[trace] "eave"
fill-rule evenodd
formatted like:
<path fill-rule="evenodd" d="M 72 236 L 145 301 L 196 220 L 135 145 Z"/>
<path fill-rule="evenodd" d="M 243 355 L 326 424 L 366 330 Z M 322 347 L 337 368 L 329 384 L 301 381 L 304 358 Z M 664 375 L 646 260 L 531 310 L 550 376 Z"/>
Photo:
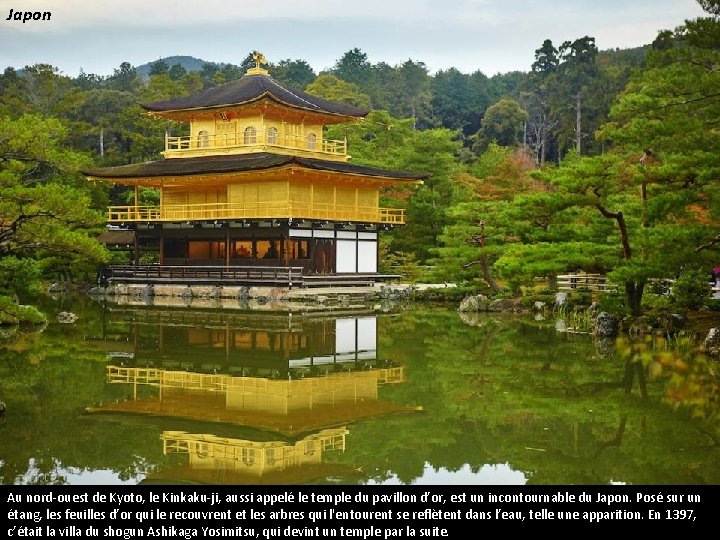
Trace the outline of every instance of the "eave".
<path fill-rule="evenodd" d="M 311 178 L 341 179 L 346 178 L 351 181 L 386 185 L 405 184 L 421 184 L 423 180 L 429 177 L 429 173 L 418 173 L 403 171 L 395 171 L 340 162 L 266 153 L 181 159 L 177 158 L 139 164 L 82 171 L 90 179 L 124 185 L 155 187 L 188 182 L 196 183 L 209 179 L 224 184 L 244 178 L 268 177 L 274 174 L 303 174 Z"/>
<path fill-rule="evenodd" d="M 212 117 L 221 117 L 222 113 L 233 111 L 237 113 L 256 105 L 263 108 L 263 101 L 279 106 L 278 117 L 283 116 L 283 109 L 305 116 L 306 121 L 313 121 L 320 124 L 327 125 L 351 122 L 364 119 L 364 115 L 355 116 L 316 110 L 312 108 L 304 108 L 283 101 L 267 91 L 253 99 L 222 105 L 163 110 L 155 110 L 142 105 L 150 116 L 178 121 L 188 122 L 200 116 L 205 115 Z"/>

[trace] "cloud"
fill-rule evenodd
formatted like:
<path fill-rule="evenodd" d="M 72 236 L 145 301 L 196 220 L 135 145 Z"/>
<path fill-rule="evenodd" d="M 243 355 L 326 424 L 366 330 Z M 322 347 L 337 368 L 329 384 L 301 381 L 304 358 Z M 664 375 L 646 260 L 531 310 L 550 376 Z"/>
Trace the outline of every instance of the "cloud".
<path fill-rule="evenodd" d="M 189 55 L 215 62 L 240 63 L 251 50 L 260 49 L 273 63 L 286 58 L 306 60 L 317 71 L 329 68 L 347 51 L 356 47 L 367 53 L 371 63 L 384 62 L 394 65 L 409 59 L 424 62 L 432 72 L 454 66 L 467 74 L 479 70 L 487 75 L 531 68 L 535 51 L 546 38 L 557 44 L 587 35 L 595 37 L 599 49 L 635 47 L 652 42 L 660 29 L 672 28 L 703 13 L 694 0 L 557 0 L 550 3 L 544 0 L 372 0 L 355 1 L 283 0 L 255 4 L 222 0 L 125 0 L 121 2 L 28 0 L 21 4 L 0 0 L 0 49 L 7 66 L 20 67 L 37 63 L 49 63 L 74 76 L 80 69 L 105 76 L 126 60 L 135 66 L 167 56 Z M 51 22 L 20 23 L 3 20 L 10 8 L 18 6 L 31 11 L 52 10 Z"/>

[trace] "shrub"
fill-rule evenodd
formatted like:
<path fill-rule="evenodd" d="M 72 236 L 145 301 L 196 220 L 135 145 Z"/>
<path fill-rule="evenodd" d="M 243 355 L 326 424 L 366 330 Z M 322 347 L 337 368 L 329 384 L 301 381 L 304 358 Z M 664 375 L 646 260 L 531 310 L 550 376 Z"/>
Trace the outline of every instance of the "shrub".
<path fill-rule="evenodd" d="M 678 308 L 686 310 L 697 310 L 708 305 L 711 293 L 711 286 L 708 279 L 708 273 L 702 269 L 692 268 L 683 271 L 672 287 L 670 296 L 672 304 Z"/>
<path fill-rule="evenodd" d="M 642 299 L 642 308 L 652 311 L 664 311 L 670 309 L 673 300 L 667 295 L 663 294 L 657 294 L 645 292 Z"/>
<path fill-rule="evenodd" d="M 599 298 L 598 305 L 598 311 L 605 311 L 611 314 L 622 317 L 623 316 L 629 314 L 630 311 L 627 305 L 627 301 L 624 295 L 620 293 L 602 293 Z"/>

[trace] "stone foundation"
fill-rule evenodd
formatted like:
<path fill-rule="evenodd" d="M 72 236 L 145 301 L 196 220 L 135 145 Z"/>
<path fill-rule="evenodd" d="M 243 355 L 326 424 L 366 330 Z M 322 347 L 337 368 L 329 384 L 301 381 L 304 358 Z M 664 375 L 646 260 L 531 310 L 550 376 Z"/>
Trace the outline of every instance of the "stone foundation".
<path fill-rule="evenodd" d="M 90 296 L 106 298 L 119 305 L 152 305 L 168 307 L 230 310 L 235 309 L 246 309 L 264 311 L 326 311 L 364 309 L 383 310 L 391 303 L 409 299 L 412 291 L 411 287 L 402 285 L 392 286 L 378 284 L 368 287 L 298 288 L 292 289 L 275 287 L 243 286 L 188 285 L 159 284 L 155 285 L 143 284 L 114 284 L 106 288 L 96 287 L 90 291 Z"/>

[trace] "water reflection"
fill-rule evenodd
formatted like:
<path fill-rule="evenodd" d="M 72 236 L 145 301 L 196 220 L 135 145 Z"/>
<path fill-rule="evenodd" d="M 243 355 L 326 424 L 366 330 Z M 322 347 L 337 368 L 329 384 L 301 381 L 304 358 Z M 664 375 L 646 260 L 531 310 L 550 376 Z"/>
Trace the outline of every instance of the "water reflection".
<path fill-rule="evenodd" d="M 291 483 L 325 477 L 360 477 L 355 466 L 323 463 L 325 455 L 346 450 L 347 424 L 384 415 L 417 411 L 419 407 L 404 406 L 378 399 L 379 386 L 405 383 L 404 367 L 377 359 L 377 316 L 369 315 L 334 317 L 300 317 L 287 314 L 232 314 L 120 310 L 111 313 L 103 326 L 104 335 L 92 339 L 125 346 L 108 353 L 107 384 L 125 386 L 126 392 L 115 401 L 86 408 L 90 414 L 133 414 L 164 418 L 161 438 L 163 455 L 180 454 L 188 457 L 185 464 L 152 472 L 146 481 L 189 481 L 219 483 Z M 243 426 L 258 430 L 257 438 L 219 435 L 212 431 L 200 432 L 172 429 L 173 419 L 195 420 L 206 427 L 216 424 Z M 134 320 L 127 334 L 109 331 L 116 320 Z M 268 432 L 282 437 L 267 439 Z M 209 326 L 197 326 L 200 321 Z"/>
<path fill-rule="evenodd" d="M 125 384 L 132 389 L 132 397 L 112 403 L 87 408 L 91 412 L 120 412 L 169 416 L 253 426 L 289 435 L 296 435 L 305 431 L 373 415 L 410 409 L 384 403 L 378 399 L 378 385 L 402 382 L 404 378 L 402 368 L 388 368 L 346 373 L 334 373 L 292 380 L 275 380 L 266 378 L 197 373 L 149 368 L 132 368 L 110 365 L 107 367 L 109 384 Z M 157 390 L 156 395 L 144 397 L 141 386 L 147 386 Z"/>
<path fill-rule="evenodd" d="M 0 335 L 0 396 L 9 409 L 0 423 L 0 484 L 20 484 L 180 482 L 229 483 L 330 483 L 417 484 L 427 483 L 628 484 L 720 484 L 720 435 L 717 361 L 700 356 L 691 340 L 654 336 L 599 342 L 589 336 L 555 331 L 553 320 L 535 321 L 533 316 L 485 314 L 463 319 L 454 309 L 419 305 L 385 315 L 359 310 L 335 315 L 316 313 L 272 313 L 102 304 L 80 298 L 63 296 L 42 306 L 51 322 L 40 332 L 15 331 Z M 71 311 L 80 317 L 74 324 L 59 324 L 54 317 L 61 311 Z"/>
<path fill-rule="evenodd" d="M 183 479 L 206 483 L 259 484 L 297 483 L 330 476 L 340 476 L 349 477 L 356 474 L 356 470 L 348 466 L 336 464 L 323 464 L 323 456 L 331 452 L 344 452 L 346 436 L 349 432 L 345 427 L 324 429 L 293 442 L 279 440 L 261 441 L 220 437 L 210 434 L 197 434 L 180 431 L 164 431 L 162 435 L 163 453 L 167 455 L 176 453 L 189 456 L 187 465 L 155 473 L 148 477 L 150 481 Z"/>
<path fill-rule="evenodd" d="M 326 374 L 330 371 L 359 369 L 388 364 L 377 359 L 377 316 L 368 314 L 334 317 L 311 315 L 241 313 L 130 309 L 116 310 L 105 312 L 101 335 L 87 338 L 115 348 L 108 353 L 123 365 L 138 365 L 180 369 L 202 373 L 220 373 L 295 378 L 310 375 Z"/>

